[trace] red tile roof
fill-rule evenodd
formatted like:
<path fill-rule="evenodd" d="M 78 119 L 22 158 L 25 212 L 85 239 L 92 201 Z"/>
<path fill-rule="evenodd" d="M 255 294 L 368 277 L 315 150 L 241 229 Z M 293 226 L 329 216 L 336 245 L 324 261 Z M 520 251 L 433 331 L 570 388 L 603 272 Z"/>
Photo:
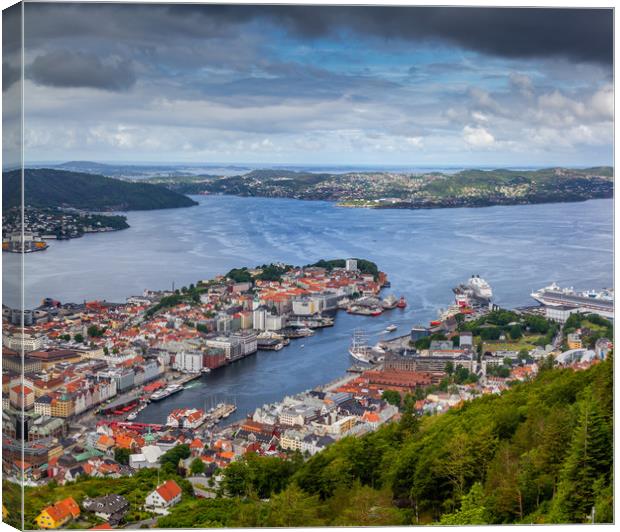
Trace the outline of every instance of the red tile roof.
<path fill-rule="evenodd" d="M 157 493 L 167 502 L 172 501 L 176 497 L 181 494 L 182 491 L 179 485 L 173 480 L 168 480 L 156 489 Z"/>

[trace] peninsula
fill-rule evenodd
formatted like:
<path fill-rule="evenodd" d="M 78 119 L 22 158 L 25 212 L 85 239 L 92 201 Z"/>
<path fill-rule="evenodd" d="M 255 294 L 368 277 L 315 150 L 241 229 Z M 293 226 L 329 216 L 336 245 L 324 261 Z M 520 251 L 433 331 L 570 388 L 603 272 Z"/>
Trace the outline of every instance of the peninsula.
<path fill-rule="evenodd" d="M 71 208 L 95 211 L 147 210 L 186 207 L 196 205 L 196 202 L 182 194 L 157 185 L 124 181 L 95 174 L 40 168 L 40 169 L 25 169 L 23 193 L 27 207 L 48 208 Z M 3 209 L 21 206 L 21 173 L 18 169 L 3 173 Z"/>
<path fill-rule="evenodd" d="M 245 174 L 225 177 L 203 176 L 182 176 L 152 177 L 147 180 L 183 194 L 218 194 L 334 201 L 345 207 L 395 208 L 441 208 L 585 201 L 589 199 L 613 197 L 613 167 L 595 167 L 583 169 L 553 168 L 526 171 L 502 169 L 490 170 L 463 170 L 453 174 L 437 172 L 419 173 L 376 172 L 316 173 L 274 169 L 252 171 Z"/>

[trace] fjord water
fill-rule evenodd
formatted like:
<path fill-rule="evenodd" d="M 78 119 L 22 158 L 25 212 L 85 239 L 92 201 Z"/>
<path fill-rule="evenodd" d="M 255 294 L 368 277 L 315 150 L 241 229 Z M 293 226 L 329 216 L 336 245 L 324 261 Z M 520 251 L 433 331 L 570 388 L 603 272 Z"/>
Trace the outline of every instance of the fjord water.
<path fill-rule="evenodd" d="M 426 210 L 373 210 L 340 208 L 331 203 L 278 199 L 208 196 L 195 198 L 200 205 L 189 208 L 127 213 L 130 230 L 88 236 L 74 240 L 51 243 L 48 250 L 25 257 L 26 308 L 37 306 L 43 297 L 53 297 L 64 302 L 97 299 L 123 302 L 127 296 L 141 293 L 146 288 L 157 289 L 179 287 L 228 271 L 231 267 L 252 266 L 275 261 L 304 265 L 322 258 L 355 257 L 372 259 L 388 274 L 393 287 L 384 292 L 407 297 L 408 309 L 390 311 L 375 319 L 338 313 L 335 327 L 318 331 L 313 337 L 295 341 L 280 352 L 263 352 L 205 376 L 182 392 L 143 411 L 137 419 L 161 423 L 172 408 L 183 406 L 205 407 L 218 400 L 236 401 L 239 409 L 232 419 L 238 418 L 266 402 L 325 383 L 342 375 L 351 362 L 347 349 L 353 329 L 363 327 L 372 343 L 390 322 L 400 326 L 396 334 L 405 334 L 413 323 L 426 323 L 453 300 L 451 287 L 478 273 L 492 285 L 497 303 L 507 307 L 534 304 L 529 293 L 553 281 L 581 289 L 611 287 L 613 282 L 613 200 L 595 200 L 579 203 Z M 6 278 L 17 262 L 17 256 L 3 253 L 5 305 L 18 305 L 17 297 Z"/>

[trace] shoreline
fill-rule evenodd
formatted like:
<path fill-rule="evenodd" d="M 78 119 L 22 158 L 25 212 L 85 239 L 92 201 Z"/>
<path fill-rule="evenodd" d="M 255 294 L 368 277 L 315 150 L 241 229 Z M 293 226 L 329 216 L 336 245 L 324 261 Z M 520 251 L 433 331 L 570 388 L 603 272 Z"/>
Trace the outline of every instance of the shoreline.
<path fill-rule="evenodd" d="M 503 202 L 479 204 L 441 205 L 407 205 L 406 202 L 398 202 L 394 204 L 373 205 L 369 204 L 359 205 L 347 204 L 346 200 L 319 198 L 312 198 L 289 196 L 274 196 L 218 193 L 214 193 L 202 192 L 204 193 L 186 194 L 190 197 L 231 197 L 251 199 L 280 200 L 302 201 L 315 202 L 324 202 L 340 208 L 380 210 L 410 210 L 414 211 L 421 210 L 458 209 L 478 209 L 494 207 L 506 207 L 584 203 L 589 201 L 604 200 L 614 200 L 614 196 L 597 197 L 578 199 L 565 199 L 537 201 L 515 202 Z M 362 201 L 373 202 L 376 200 L 359 200 Z"/>

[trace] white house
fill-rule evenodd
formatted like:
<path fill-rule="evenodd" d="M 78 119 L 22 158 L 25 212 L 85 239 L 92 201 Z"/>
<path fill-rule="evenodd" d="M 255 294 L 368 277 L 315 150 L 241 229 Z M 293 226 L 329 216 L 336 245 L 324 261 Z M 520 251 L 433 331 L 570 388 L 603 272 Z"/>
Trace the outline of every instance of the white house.
<path fill-rule="evenodd" d="M 169 508 L 180 502 L 182 493 L 180 486 L 173 480 L 168 480 L 159 486 L 146 497 L 145 508 L 154 512 L 166 514 Z"/>

